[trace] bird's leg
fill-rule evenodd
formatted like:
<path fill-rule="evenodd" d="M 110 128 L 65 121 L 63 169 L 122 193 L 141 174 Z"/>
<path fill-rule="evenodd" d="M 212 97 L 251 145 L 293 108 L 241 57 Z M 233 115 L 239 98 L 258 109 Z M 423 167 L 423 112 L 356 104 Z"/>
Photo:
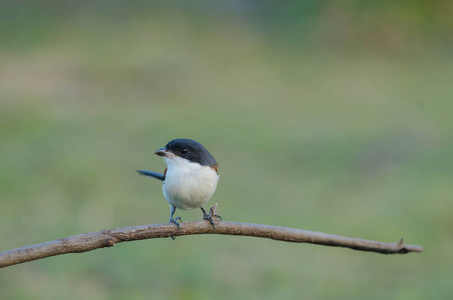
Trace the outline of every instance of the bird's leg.
<path fill-rule="evenodd" d="M 203 212 L 203 218 L 204 220 L 208 220 L 212 225 L 215 231 L 215 225 L 214 218 L 216 217 L 221 220 L 223 219 L 219 216 L 215 214 L 212 214 L 212 209 L 211 212 L 210 210 L 211 214 L 207 213 L 203 207 L 201 207 L 201 209 Z"/>

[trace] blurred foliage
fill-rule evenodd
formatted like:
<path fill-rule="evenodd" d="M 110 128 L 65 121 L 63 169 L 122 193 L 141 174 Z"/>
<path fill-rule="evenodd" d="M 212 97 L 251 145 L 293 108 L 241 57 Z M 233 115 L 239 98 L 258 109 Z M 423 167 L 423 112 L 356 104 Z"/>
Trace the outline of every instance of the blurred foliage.
<path fill-rule="evenodd" d="M 411 1 L 392 1 L 388 0 L 376 2 L 356 0 L 324 1 L 262 1 L 258 2 L 233 0 L 225 2 L 213 1 L 143 1 L 134 1 L 126 4 L 122 1 L 59 1 L 53 0 L 29 1 L 2 1 L 0 13 L 0 31 L 4 36 L 4 46 L 19 41 L 21 46 L 43 39 L 43 35 L 55 33 L 62 22 L 72 19 L 81 22 L 87 19 L 96 19 L 101 26 L 123 26 L 138 18 L 149 18 L 180 12 L 203 27 L 207 24 L 215 30 L 215 24 L 219 17 L 234 23 L 237 19 L 249 23 L 260 31 L 263 35 L 296 43 L 303 43 L 304 47 L 314 48 L 327 47 L 331 49 L 355 50 L 363 48 L 379 52 L 394 52 L 407 51 L 409 47 L 422 52 L 435 47 L 451 51 L 453 46 L 452 29 L 453 2 L 448 0 L 434 1 L 423 0 Z"/>
<path fill-rule="evenodd" d="M 219 212 L 226 220 L 278 225 L 384 241 L 399 241 L 424 245 L 424 254 L 387 256 L 319 246 L 290 244 L 250 238 L 211 236 L 180 237 L 175 240 L 151 240 L 120 244 L 115 247 L 77 255 L 64 255 L 0 270 L 0 299 L 142 299 L 148 297 L 174 299 L 234 299 L 292 298 L 325 299 L 446 299 L 453 294 L 450 276 L 453 266 L 450 250 L 453 245 L 451 206 L 453 170 L 452 114 L 453 74 L 450 1 L 317 1 L 227 1 L 126 2 L 120 1 L 2 1 L 0 13 L 0 223 L 1 251 L 61 237 L 108 228 L 166 222 L 169 211 L 158 182 L 135 174 L 135 169 L 163 170 L 164 162 L 151 154 L 171 139 L 181 137 L 193 138 L 205 144 L 220 163 L 221 184 L 210 203 L 219 203 Z M 199 210 L 178 213 L 185 221 L 202 218 Z"/>

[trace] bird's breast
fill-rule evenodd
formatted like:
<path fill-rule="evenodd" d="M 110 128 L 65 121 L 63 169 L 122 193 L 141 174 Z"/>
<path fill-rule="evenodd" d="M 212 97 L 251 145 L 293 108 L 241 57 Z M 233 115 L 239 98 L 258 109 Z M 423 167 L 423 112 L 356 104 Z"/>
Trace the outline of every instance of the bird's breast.
<path fill-rule="evenodd" d="M 179 209 L 184 210 L 198 208 L 205 204 L 211 197 L 215 191 L 218 180 L 218 175 L 216 171 L 210 167 L 191 162 L 181 158 L 167 160 L 167 170 L 165 180 L 163 184 L 163 192 L 166 199 L 169 203 Z"/>

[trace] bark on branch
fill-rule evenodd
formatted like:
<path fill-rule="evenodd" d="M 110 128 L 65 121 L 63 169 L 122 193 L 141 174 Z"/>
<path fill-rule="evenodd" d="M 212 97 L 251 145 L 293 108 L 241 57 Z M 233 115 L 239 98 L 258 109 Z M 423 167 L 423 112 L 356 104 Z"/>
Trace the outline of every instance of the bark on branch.
<path fill-rule="evenodd" d="M 171 223 L 126 227 L 72 236 L 48 242 L 23 247 L 0 253 L 0 268 L 57 255 L 69 253 L 79 253 L 105 247 L 111 247 L 121 242 L 155 238 L 167 238 L 173 236 L 177 236 L 201 234 L 216 234 L 248 236 L 266 238 L 287 242 L 308 243 L 330 246 L 344 247 L 356 250 L 367 251 L 388 254 L 402 254 L 412 252 L 423 252 L 422 246 L 416 245 L 404 245 L 402 238 L 399 242 L 391 243 L 386 243 L 310 231 L 298 229 L 256 224 L 221 221 L 215 221 L 215 228 L 207 221 L 180 222 L 180 229 Z"/>

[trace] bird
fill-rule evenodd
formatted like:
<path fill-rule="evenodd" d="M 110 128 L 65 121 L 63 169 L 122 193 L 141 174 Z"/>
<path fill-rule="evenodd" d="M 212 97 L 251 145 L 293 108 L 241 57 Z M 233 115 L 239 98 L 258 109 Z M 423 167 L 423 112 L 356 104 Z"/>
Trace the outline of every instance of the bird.
<path fill-rule="evenodd" d="M 216 189 L 219 179 L 218 168 L 218 164 L 216 160 L 202 144 L 192 139 L 174 139 L 166 144 L 166 146 L 155 151 L 154 154 L 163 157 L 167 165 L 163 174 L 155 172 L 142 170 L 137 170 L 138 174 L 155 178 L 163 182 L 162 188 L 163 194 L 170 207 L 170 216 L 169 223 L 174 223 L 180 230 L 180 224 L 178 223 L 183 221 L 180 217 L 173 217 L 177 209 L 184 210 L 189 210 L 201 208 L 203 215 L 203 219 L 209 221 L 215 230 L 214 218 L 223 219 L 217 214 L 212 215 L 207 213 L 203 206 L 210 200 Z"/>

